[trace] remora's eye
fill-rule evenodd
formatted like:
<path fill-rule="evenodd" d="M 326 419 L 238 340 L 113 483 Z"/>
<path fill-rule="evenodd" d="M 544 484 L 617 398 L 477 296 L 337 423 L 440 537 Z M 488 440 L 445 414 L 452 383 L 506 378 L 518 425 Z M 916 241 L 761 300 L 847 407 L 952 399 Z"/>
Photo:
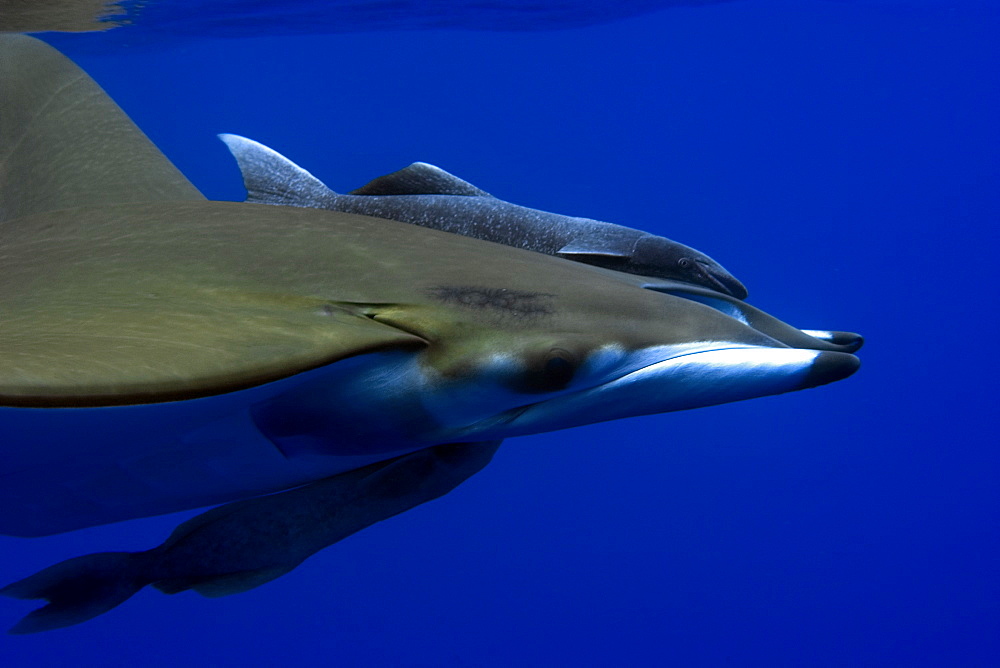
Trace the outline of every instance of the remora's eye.
<path fill-rule="evenodd" d="M 562 348 L 552 348 L 535 362 L 530 364 L 521 384 L 521 390 L 527 392 L 550 392 L 564 388 L 572 379 L 579 365 L 578 361 L 573 354 Z"/>
<path fill-rule="evenodd" d="M 679 267 L 685 269 L 691 266 L 691 260 L 685 257 L 681 257 L 677 262 Z"/>

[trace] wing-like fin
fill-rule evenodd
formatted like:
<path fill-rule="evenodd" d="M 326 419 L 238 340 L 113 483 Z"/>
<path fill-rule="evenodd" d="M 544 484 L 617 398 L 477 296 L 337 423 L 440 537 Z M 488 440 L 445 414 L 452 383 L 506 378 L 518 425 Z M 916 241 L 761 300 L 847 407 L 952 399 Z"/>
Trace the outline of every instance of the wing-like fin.
<path fill-rule="evenodd" d="M 217 221 L 211 214 L 253 206 L 233 203 L 170 204 L 174 221 L 189 218 L 187 245 L 173 251 L 157 241 L 162 231 L 158 226 L 134 225 L 129 236 L 113 233 L 122 246 L 103 244 L 101 226 L 111 221 L 112 228 L 118 212 L 110 209 L 66 211 L 12 221 L 0 247 L 11 256 L 0 291 L 5 317 L 0 339 L 0 405 L 41 406 L 119 405 L 184 399 L 228 392 L 275 380 L 357 355 L 391 349 L 415 349 L 427 344 L 419 337 L 373 320 L 345 304 L 309 295 L 310 281 L 268 288 L 244 277 L 239 286 L 225 287 L 226 277 L 242 271 L 244 261 L 221 253 L 209 272 L 192 272 L 186 263 L 199 248 L 224 247 L 229 241 L 218 234 L 234 226 L 228 214 Z M 35 222 L 58 228 L 63 219 L 72 218 L 94 243 L 82 260 L 51 238 L 51 254 L 37 252 Z M 252 254 L 263 276 L 276 276 L 288 264 L 312 262 L 311 253 L 268 259 L 264 245 Z M 309 210 L 257 206 L 258 221 L 274 226 Z M 160 208 L 165 205 L 128 205 L 127 220 L 145 220 L 146 207 Z M 39 286 L 41 274 L 52 280 Z M 69 228 L 66 235 L 86 234 Z M 123 275 L 136 277 L 128 281 L 115 278 Z"/>
<path fill-rule="evenodd" d="M 448 195 L 492 197 L 488 193 L 434 165 L 421 162 L 416 162 L 401 170 L 377 178 L 357 190 L 351 191 L 352 195 Z"/>
<path fill-rule="evenodd" d="M 248 195 L 247 202 L 303 207 L 323 208 L 336 194 L 312 174 L 272 149 L 248 138 L 231 134 L 220 134 L 219 138 L 224 142 L 238 163 Z"/>
<path fill-rule="evenodd" d="M 0 35 L 0 221 L 42 212 L 82 206 L 151 201 L 201 200 L 205 199 L 91 78 L 62 54 L 37 39 L 21 35 Z"/>

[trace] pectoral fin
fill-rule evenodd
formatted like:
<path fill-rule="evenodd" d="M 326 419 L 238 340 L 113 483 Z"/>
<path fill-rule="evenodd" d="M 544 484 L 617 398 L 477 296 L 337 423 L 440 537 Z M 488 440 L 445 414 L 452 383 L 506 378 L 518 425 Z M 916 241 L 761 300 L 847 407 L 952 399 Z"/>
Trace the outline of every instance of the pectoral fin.
<path fill-rule="evenodd" d="M 24 35 L 0 34 L 0 94 L 3 98 L 0 116 L 0 222 L 38 213 L 76 207 L 131 202 L 203 200 L 203 196 L 174 166 L 91 78 L 69 59 L 45 43 Z"/>
<path fill-rule="evenodd" d="M 600 245 L 600 239 L 595 239 L 579 238 L 572 241 L 557 251 L 557 255 L 571 259 L 578 259 L 583 256 L 598 256 L 618 258 L 628 258 L 632 254 L 628 251 L 604 246 Z"/>

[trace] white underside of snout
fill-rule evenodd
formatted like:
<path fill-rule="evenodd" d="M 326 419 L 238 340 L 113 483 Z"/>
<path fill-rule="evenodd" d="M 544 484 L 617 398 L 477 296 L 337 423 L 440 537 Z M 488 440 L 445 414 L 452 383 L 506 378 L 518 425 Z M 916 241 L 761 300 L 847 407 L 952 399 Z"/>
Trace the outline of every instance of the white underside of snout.
<path fill-rule="evenodd" d="M 510 412 L 489 424 L 478 425 L 484 430 L 472 428 L 478 438 L 497 438 L 543 432 L 608 420 L 708 406 L 802 389 L 819 351 L 788 348 L 770 348 L 721 343 L 712 349 L 684 353 L 649 365 L 598 386 L 557 397 Z"/>

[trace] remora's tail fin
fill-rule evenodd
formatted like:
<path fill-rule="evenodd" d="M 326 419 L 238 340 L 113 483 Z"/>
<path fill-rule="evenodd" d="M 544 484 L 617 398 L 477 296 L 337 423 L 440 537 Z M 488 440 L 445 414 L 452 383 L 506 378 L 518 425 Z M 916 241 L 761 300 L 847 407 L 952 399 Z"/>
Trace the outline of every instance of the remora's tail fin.
<path fill-rule="evenodd" d="M 108 552 L 77 557 L 52 566 L 24 579 L 0 589 L 0 594 L 21 599 L 47 599 L 49 603 L 27 615 L 9 631 L 14 634 L 25 634 L 51 630 L 81 623 L 106 612 L 125 601 L 148 583 L 141 579 L 142 553 Z"/>
<path fill-rule="evenodd" d="M 324 208 L 337 194 L 306 170 L 272 149 L 251 139 L 232 134 L 219 134 L 219 138 L 224 142 L 238 163 L 248 195 L 247 202 L 312 208 Z"/>
<path fill-rule="evenodd" d="M 0 34 L 0 221 L 47 211 L 81 206 L 150 201 L 203 200 L 200 193 L 149 140 L 91 78 L 61 53 L 39 40 L 24 35 Z"/>

